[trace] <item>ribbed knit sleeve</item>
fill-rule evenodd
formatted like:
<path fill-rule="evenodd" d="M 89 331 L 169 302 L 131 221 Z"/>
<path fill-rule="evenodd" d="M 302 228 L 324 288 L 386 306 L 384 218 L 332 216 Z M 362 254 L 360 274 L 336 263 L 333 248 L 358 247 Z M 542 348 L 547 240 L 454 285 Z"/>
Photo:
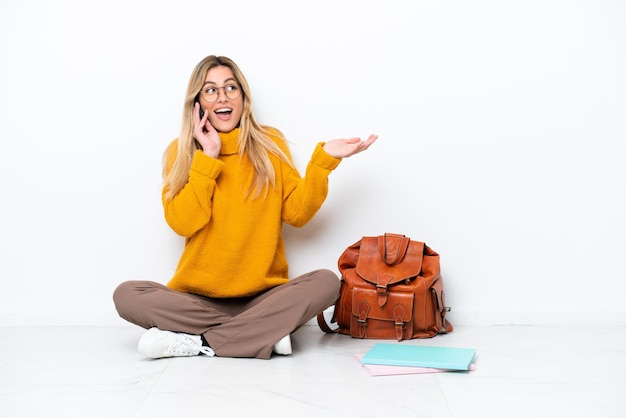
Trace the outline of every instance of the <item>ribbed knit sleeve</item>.
<path fill-rule="evenodd" d="M 320 142 L 316 146 L 307 167 L 303 178 L 298 174 L 297 170 L 291 170 L 283 178 L 284 201 L 283 210 L 283 221 L 294 226 L 299 227 L 304 225 L 313 218 L 327 197 L 328 189 L 328 177 L 331 171 L 335 169 L 341 161 L 341 159 L 333 157 L 326 153 L 323 148 L 324 143 Z"/>
<path fill-rule="evenodd" d="M 224 165 L 222 161 L 210 157 L 197 150 L 193 157 L 188 183 L 183 188 L 171 201 L 164 198 L 165 189 L 162 198 L 166 223 L 178 234 L 184 237 L 190 237 L 206 225 L 211 217 L 211 197 L 215 188 L 216 180 Z"/>

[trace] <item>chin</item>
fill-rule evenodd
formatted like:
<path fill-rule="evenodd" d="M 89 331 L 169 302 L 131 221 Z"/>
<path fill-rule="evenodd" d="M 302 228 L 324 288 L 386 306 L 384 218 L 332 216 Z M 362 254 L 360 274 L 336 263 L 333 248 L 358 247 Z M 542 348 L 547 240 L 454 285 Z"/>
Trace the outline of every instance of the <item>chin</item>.
<path fill-rule="evenodd" d="M 215 122 L 211 122 L 212 126 L 219 132 L 229 132 L 236 128 L 238 125 L 238 123 L 227 122 L 221 121 L 217 121 Z"/>
<path fill-rule="evenodd" d="M 215 127 L 216 131 L 224 133 L 227 133 L 235 129 L 238 126 L 230 126 L 228 127 Z"/>

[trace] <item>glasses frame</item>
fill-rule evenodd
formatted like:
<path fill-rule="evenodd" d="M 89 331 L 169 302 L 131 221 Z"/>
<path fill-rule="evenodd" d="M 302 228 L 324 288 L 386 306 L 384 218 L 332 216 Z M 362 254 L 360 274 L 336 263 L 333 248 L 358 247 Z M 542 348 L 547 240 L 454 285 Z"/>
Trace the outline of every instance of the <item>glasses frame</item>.
<path fill-rule="evenodd" d="M 235 83 L 231 83 L 224 86 L 218 87 L 210 87 L 216 89 L 216 92 L 212 100 L 207 99 L 206 94 L 203 87 L 198 93 L 206 102 L 211 103 L 216 102 L 219 98 L 219 90 L 223 90 L 225 96 L 230 100 L 234 100 L 238 99 L 241 95 L 242 91 L 241 86 Z M 236 87 L 236 97 L 230 97 L 229 92 L 225 89 L 232 86 Z"/>

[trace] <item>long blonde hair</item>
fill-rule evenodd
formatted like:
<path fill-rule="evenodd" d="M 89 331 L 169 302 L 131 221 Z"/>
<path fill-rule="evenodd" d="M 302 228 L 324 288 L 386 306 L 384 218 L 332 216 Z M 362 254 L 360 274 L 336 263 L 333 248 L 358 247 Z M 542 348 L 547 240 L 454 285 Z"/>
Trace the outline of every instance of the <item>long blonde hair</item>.
<path fill-rule="evenodd" d="M 201 148 L 193 136 L 193 112 L 195 100 L 204 83 L 207 72 L 214 67 L 223 66 L 230 68 L 242 90 L 243 108 L 239 126 L 240 130 L 238 141 L 240 157 L 247 155 L 254 169 L 254 176 L 247 193 L 254 191 L 254 198 L 259 197 L 264 189 L 266 195 L 269 186 L 275 187 L 275 171 L 270 159 L 269 152 L 294 167 L 289 157 L 269 136 L 273 136 L 285 140 L 279 131 L 271 131 L 258 123 L 253 113 L 251 96 L 248 83 L 238 66 L 230 58 L 212 55 L 205 58 L 196 65 L 190 77 L 184 102 L 181 129 L 178 142 L 176 158 L 170 169 L 167 161 L 170 149 L 166 150 L 163 158 L 164 198 L 172 200 L 188 182 L 194 152 Z"/>

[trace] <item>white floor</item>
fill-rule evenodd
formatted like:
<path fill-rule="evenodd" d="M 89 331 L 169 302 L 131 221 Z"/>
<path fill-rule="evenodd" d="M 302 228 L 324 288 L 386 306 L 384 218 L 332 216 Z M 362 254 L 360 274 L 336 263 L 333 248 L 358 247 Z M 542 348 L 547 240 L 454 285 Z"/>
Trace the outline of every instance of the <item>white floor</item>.
<path fill-rule="evenodd" d="M 352 339 L 341 335 L 325 335 L 315 326 L 306 326 L 293 335 L 294 354 L 288 357 L 276 356 L 268 360 L 197 357 L 151 360 L 140 357 L 135 347 L 142 330 L 133 326 L 115 327 L 0 327 L 0 417 L 61 417 L 65 418 L 122 417 L 339 417 L 344 418 L 397 417 L 626 417 L 626 327 L 541 327 L 531 326 L 457 327 L 453 333 L 427 340 L 410 340 L 410 344 L 468 347 L 477 349 L 476 370 L 469 372 L 373 377 L 362 368 L 353 356 L 364 352 L 377 341 Z"/>

